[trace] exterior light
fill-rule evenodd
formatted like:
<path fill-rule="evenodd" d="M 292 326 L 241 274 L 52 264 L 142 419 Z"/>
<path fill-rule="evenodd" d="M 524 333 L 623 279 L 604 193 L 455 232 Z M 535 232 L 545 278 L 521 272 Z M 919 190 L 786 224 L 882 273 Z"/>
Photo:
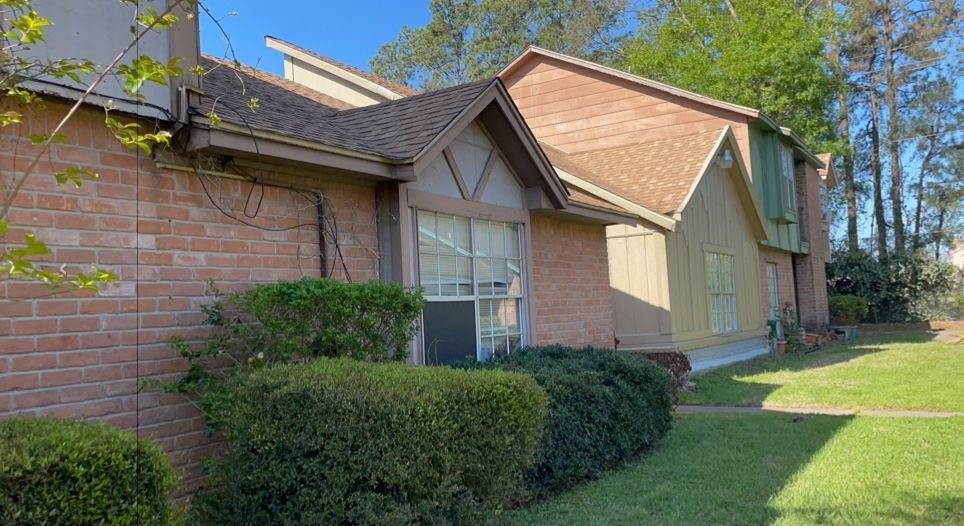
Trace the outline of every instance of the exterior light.
<path fill-rule="evenodd" d="M 733 162 L 733 158 L 732 153 L 730 149 L 726 149 L 720 153 L 717 159 L 717 163 L 720 168 L 724 169 L 728 169 L 732 167 Z"/>

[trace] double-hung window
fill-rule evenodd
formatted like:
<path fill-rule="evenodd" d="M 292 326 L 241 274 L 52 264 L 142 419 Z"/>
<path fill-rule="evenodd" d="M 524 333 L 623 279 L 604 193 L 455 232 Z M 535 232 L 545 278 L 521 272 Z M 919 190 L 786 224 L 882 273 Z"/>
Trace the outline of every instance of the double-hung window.
<path fill-rule="evenodd" d="M 470 218 L 421 210 L 417 212 L 419 285 L 423 287 L 427 303 L 423 315 L 423 350 L 426 363 L 445 363 L 471 357 L 482 360 L 518 349 L 522 344 L 524 331 L 523 308 L 524 303 L 522 237 L 521 224 Z"/>
<path fill-rule="evenodd" d="M 733 332 L 738 329 L 737 316 L 737 308 L 733 260 L 733 255 L 711 252 L 706 252 L 706 261 L 707 285 L 709 296 L 711 325 L 713 333 L 718 334 Z"/>
<path fill-rule="evenodd" d="M 797 205 L 794 169 L 794 161 L 792 148 L 782 144 L 780 148 L 781 156 L 781 167 L 784 191 L 786 198 L 785 204 L 789 210 L 796 211 Z"/>

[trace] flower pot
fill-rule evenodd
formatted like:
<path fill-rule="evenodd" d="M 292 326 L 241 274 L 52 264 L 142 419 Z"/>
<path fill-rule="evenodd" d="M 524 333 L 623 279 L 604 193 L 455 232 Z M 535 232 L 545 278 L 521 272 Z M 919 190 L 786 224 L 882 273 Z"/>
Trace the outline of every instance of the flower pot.
<path fill-rule="evenodd" d="M 784 355 L 786 352 L 786 346 L 787 342 L 784 340 L 779 340 L 775 342 L 775 351 L 777 355 Z"/>

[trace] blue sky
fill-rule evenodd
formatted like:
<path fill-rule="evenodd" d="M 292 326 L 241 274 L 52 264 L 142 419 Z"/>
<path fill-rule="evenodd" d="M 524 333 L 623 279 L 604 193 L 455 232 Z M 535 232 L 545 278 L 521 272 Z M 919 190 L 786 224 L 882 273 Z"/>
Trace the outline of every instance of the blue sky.
<path fill-rule="evenodd" d="M 281 54 L 264 46 L 264 35 L 272 35 L 293 42 L 327 56 L 367 69 L 368 61 L 381 44 L 394 38 L 403 25 L 416 26 L 425 24 L 429 20 L 428 0 L 360 0 L 342 1 L 320 0 L 276 0 L 269 2 L 262 0 L 205 0 L 205 4 L 221 22 L 229 36 L 239 59 L 243 63 L 280 74 L 282 70 Z M 203 12 L 200 17 L 202 50 L 212 55 L 225 56 L 227 46 L 217 27 Z"/>

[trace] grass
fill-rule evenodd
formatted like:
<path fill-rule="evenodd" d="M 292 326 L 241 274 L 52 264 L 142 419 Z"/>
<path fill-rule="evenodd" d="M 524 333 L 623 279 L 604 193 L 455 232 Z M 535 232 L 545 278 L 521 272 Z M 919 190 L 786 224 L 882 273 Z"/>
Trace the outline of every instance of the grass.
<path fill-rule="evenodd" d="M 813 524 L 818 523 L 879 524 L 964 524 L 964 429 L 964 418 L 940 419 L 820 416 L 795 417 L 791 415 L 771 414 L 694 414 L 678 416 L 673 431 L 652 453 L 633 465 L 559 496 L 515 512 L 512 519 L 515 524 L 668 524 Z"/>
<path fill-rule="evenodd" d="M 902 409 L 964 412 L 964 344 L 933 341 L 934 333 L 916 332 L 871 335 L 861 338 L 857 344 L 834 346 L 809 354 L 766 357 L 742 364 L 721 368 L 694 376 L 697 392 L 681 394 L 680 403 L 716 405 L 759 405 L 779 407 L 827 407 L 851 409 Z"/>

